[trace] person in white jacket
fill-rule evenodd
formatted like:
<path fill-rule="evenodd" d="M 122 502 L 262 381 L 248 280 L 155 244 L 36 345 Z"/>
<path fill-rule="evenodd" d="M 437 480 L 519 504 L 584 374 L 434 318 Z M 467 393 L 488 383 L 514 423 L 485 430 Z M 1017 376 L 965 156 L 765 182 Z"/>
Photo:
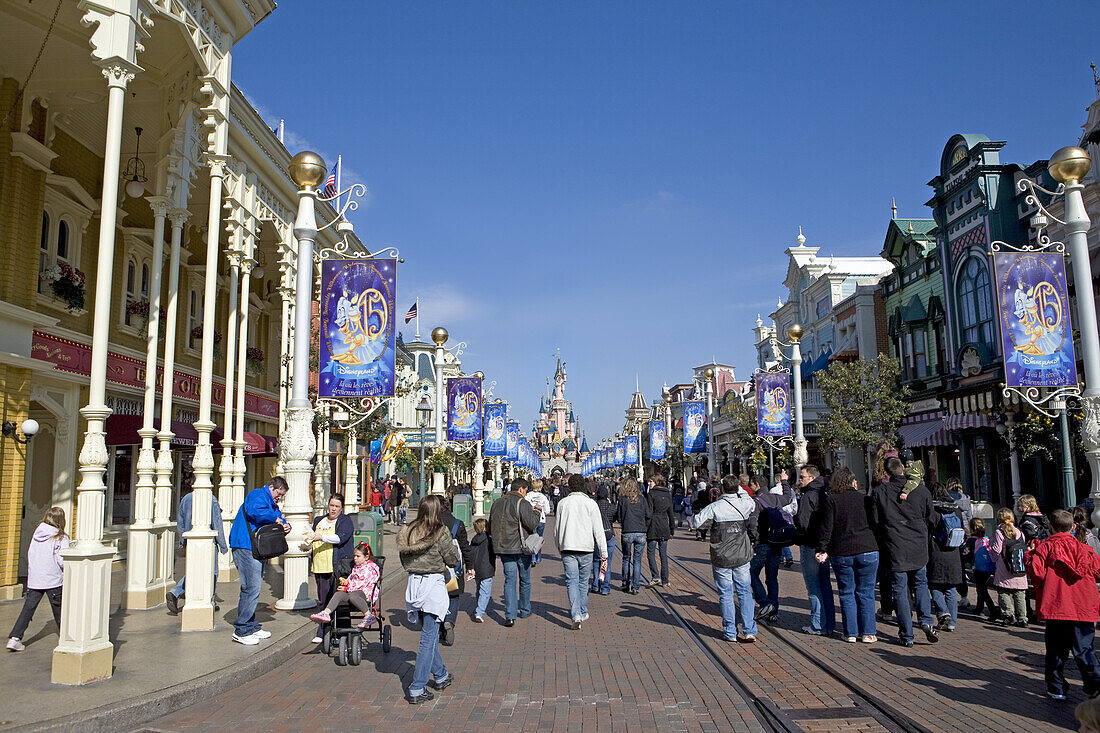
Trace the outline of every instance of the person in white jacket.
<path fill-rule="evenodd" d="M 584 477 L 574 474 L 569 477 L 569 494 L 558 503 L 555 530 L 555 537 L 565 571 L 572 621 L 572 630 L 579 630 L 582 622 L 588 619 L 587 606 L 587 593 L 594 552 L 598 552 L 602 568 L 606 571 L 607 548 L 601 514 L 595 501 L 584 492 Z"/>

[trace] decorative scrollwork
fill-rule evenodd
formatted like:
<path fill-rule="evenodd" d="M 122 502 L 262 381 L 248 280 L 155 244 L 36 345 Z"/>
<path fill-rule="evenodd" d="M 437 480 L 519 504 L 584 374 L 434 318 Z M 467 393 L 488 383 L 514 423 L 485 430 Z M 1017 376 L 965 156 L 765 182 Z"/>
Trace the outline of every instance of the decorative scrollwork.
<path fill-rule="evenodd" d="M 780 436 L 778 437 L 762 436 L 757 437 L 766 445 L 776 450 L 782 450 L 783 443 L 791 443 L 793 446 L 793 440 L 791 436 Z"/>
<path fill-rule="evenodd" d="M 993 241 L 990 245 L 990 254 L 998 253 L 1003 251 L 1022 252 L 1040 252 L 1048 250 L 1053 250 L 1061 254 L 1065 255 L 1065 247 L 1064 243 L 1059 241 L 1051 242 L 1050 238 L 1044 232 L 1040 230 L 1037 243 L 1033 244 L 1027 243 L 1020 245 L 1015 245 L 999 240 Z"/>
<path fill-rule="evenodd" d="M 337 216 L 327 224 L 319 228 L 318 231 L 322 231 L 330 227 L 337 222 L 345 219 L 348 212 L 357 210 L 359 205 L 358 199 L 366 196 L 367 192 L 366 186 L 361 183 L 356 183 L 329 197 L 318 196 L 318 201 L 329 202 L 336 202 L 334 207 L 337 211 Z M 341 204 L 340 199 L 346 195 L 348 197 L 346 201 Z"/>
<path fill-rule="evenodd" d="M 1029 406 L 1049 418 L 1056 418 L 1058 413 L 1064 408 L 1053 408 L 1049 406 L 1051 402 L 1058 401 L 1064 402 L 1070 399 L 1076 399 L 1080 397 L 1080 390 L 1079 386 L 1061 387 L 1044 392 L 1044 388 L 1033 386 L 1017 388 L 1006 386 L 1002 390 L 1003 398 L 1010 399 L 1015 396 L 1027 402 Z"/>
<path fill-rule="evenodd" d="M 463 342 L 459 342 L 452 347 L 444 347 L 444 350 L 447 351 L 457 358 L 461 355 L 468 346 L 467 342 L 461 341 Z"/>
<path fill-rule="evenodd" d="M 359 250 L 354 248 L 346 235 L 337 241 L 333 247 L 318 248 L 315 252 L 314 259 L 316 263 L 334 259 L 376 259 L 380 257 L 387 257 L 400 260 L 399 250 L 395 247 L 386 247 L 373 253 L 365 249 Z"/>
<path fill-rule="evenodd" d="M 319 398 L 317 402 L 318 408 L 323 406 L 328 407 L 328 412 L 330 416 L 335 412 L 333 408 L 349 416 L 345 419 L 338 419 L 334 417 L 330 417 L 330 424 L 338 429 L 347 431 L 363 422 L 373 413 L 393 398 L 387 397 L 368 397 L 349 400 L 337 398 Z"/>

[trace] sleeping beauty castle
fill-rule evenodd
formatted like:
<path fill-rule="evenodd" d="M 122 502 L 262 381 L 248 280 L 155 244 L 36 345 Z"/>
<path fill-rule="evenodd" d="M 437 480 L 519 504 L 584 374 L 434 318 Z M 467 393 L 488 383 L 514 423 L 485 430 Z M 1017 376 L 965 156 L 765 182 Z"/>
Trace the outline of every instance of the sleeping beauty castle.
<path fill-rule="evenodd" d="M 581 432 L 570 401 L 565 398 L 564 387 L 567 379 L 565 367 L 559 355 L 553 380 L 554 388 L 551 396 L 549 378 L 547 382 L 547 393 L 542 399 L 538 417 L 534 425 L 532 442 L 542 462 L 543 476 L 552 478 L 570 473 L 581 473 L 582 463 L 589 453 L 587 442 Z"/>

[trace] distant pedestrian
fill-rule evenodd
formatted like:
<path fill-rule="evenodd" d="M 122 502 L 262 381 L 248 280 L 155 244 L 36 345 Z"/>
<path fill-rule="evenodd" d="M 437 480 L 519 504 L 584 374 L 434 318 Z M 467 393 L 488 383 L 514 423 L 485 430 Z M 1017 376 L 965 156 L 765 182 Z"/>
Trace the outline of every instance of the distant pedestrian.
<path fill-rule="evenodd" d="M 1028 588 L 1025 557 L 1027 550 L 1027 539 L 1019 528 L 1015 527 L 1015 518 L 1011 509 L 1003 508 L 997 511 L 998 527 L 990 544 L 990 553 L 995 563 L 995 570 L 993 584 L 998 593 L 999 616 L 997 623 L 1004 626 L 1012 625 L 1023 628 L 1028 628 L 1028 609 L 1026 597 Z"/>
<path fill-rule="evenodd" d="M 958 611 L 958 587 L 963 581 L 964 575 L 962 557 L 960 549 L 964 543 L 964 523 L 963 514 L 942 483 L 934 483 L 932 487 L 933 507 L 938 516 L 936 531 L 930 533 L 928 580 L 934 614 L 937 618 L 936 630 L 954 631 L 957 625 Z"/>
<path fill-rule="evenodd" d="M 543 492 L 543 480 L 536 478 L 531 481 L 531 489 L 525 497 L 526 501 L 532 505 L 540 514 L 540 521 L 536 531 L 540 537 L 544 537 L 546 518 L 551 510 L 551 503 L 549 498 Z M 532 566 L 536 566 L 541 560 L 541 550 L 532 556 Z"/>
<path fill-rule="evenodd" d="M 1049 697 L 1056 700 L 1065 700 L 1068 686 L 1064 674 L 1064 667 L 1071 650 L 1080 672 L 1085 695 L 1092 698 L 1100 695 L 1100 667 L 1093 646 L 1096 625 L 1100 618 L 1100 594 L 1097 589 L 1097 582 L 1100 578 L 1100 556 L 1072 536 L 1073 516 L 1063 509 L 1052 512 L 1050 524 L 1052 534 L 1033 549 L 1028 555 L 1028 572 L 1034 583 L 1039 618 L 1045 622 L 1046 667 L 1045 678 Z"/>
<path fill-rule="evenodd" d="M 526 618 L 531 615 L 530 584 L 531 551 L 524 544 L 525 537 L 534 534 L 542 517 L 524 498 L 531 485 L 525 478 L 512 479 L 510 490 L 493 502 L 490 512 L 489 523 L 494 552 L 502 563 L 504 574 L 505 627 L 513 627 L 517 618 Z"/>
<path fill-rule="evenodd" d="M 710 556 L 714 581 L 718 591 L 724 638 L 728 641 L 755 643 L 757 631 L 749 570 L 756 530 L 755 504 L 752 498 L 730 478 L 723 483 L 723 494 L 719 500 L 706 506 L 695 517 L 696 527 L 710 531 Z"/>
<path fill-rule="evenodd" d="M 874 590 L 879 558 L 878 544 L 871 523 L 871 500 L 861 489 L 853 473 L 845 466 L 834 471 L 823 509 L 816 559 L 822 563 L 831 561 L 837 580 L 845 642 L 873 643 L 877 641 Z"/>
<path fill-rule="evenodd" d="M 970 536 L 967 540 L 974 565 L 974 582 L 977 599 L 974 609 L 975 615 L 981 617 L 984 611 L 988 609 L 990 620 L 995 620 L 999 614 L 997 605 L 990 596 L 989 589 L 996 567 L 990 552 L 990 542 L 984 522 L 979 518 L 972 518 L 969 523 Z"/>
<path fill-rule="evenodd" d="M 641 572 L 642 554 L 646 544 L 646 533 L 651 512 L 648 502 L 642 497 L 637 481 L 631 477 L 626 477 L 620 482 L 619 489 L 618 515 L 620 523 L 622 546 L 622 591 L 637 594 L 641 581 Z"/>
<path fill-rule="evenodd" d="M 588 619 L 587 603 L 588 587 L 594 554 L 599 556 L 602 568 L 606 571 L 607 551 L 603 521 L 598 505 L 585 491 L 584 480 L 580 474 L 574 474 L 569 477 L 569 494 L 559 501 L 555 529 L 555 538 L 564 566 L 573 630 L 580 630 L 582 622 Z"/>
<path fill-rule="evenodd" d="M 395 524 L 401 526 L 406 525 L 407 490 L 403 482 L 395 476 L 391 478 L 390 501 L 391 521 Z"/>
<path fill-rule="evenodd" d="M 801 630 L 806 634 L 830 636 L 834 632 L 836 615 L 829 564 L 816 561 L 818 537 L 828 486 L 817 467 L 809 464 L 802 467 L 799 474 L 800 493 L 795 521 L 800 549 L 800 565 L 809 600 L 810 616 L 808 625 Z"/>
<path fill-rule="evenodd" d="M 401 562 L 408 576 L 405 601 L 409 623 L 421 625 L 420 643 L 415 662 L 413 678 L 406 695 L 409 704 L 419 704 L 435 697 L 426 687 L 440 691 L 451 685 L 454 679 L 442 661 L 439 645 L 439 631 L 450 607 L 445 577 L 447 570 L 460 564 L 461 557 L 452 540 L 452 533 L 443 520 L 443 498 L 436 495 L 428 495 L 419 500 L 417 517 L 398 533 L 397 544 Z"/>
<path fill-rule="evenodd" d="M 948 494 L 958 510 L 963 522 L 963 526 L 969 533 L 969 526 L 973 516 L 973 509 L 970 497 L 966 493 L 961 481 L 958 477 L 949 477 L 945 483 Z M 964 572 L 962 579 L 956 588 L 958 596 L 958 607 L 963 610 L 971 605 L 968 596 L 968 583 Z M 965 547 L 960 549 L 962 554 L 966 554 Z"/>
<path fill-rule="evenodd" d="M 596 504 L 600 511 L 606 544 L 606 566 L 601 574 L 599 559 L 594 549 L 593 556 L 593 565 L 591 573 L 591 591 L 609 596 L 611 587 L 611 571 L 613 556 L 616 545 L 613 524 L 618 521 L 618 505 L 612 503 L 609 499 L 610 489 L 604 484 L 600 484 L 596 491 Z"/>
<path fill-rule="evenodd" d="M 229 543 L 240 580 L 240 596 L 232 641 L 246 645 L 257 645 L 260 641 L 271 636 L 256 620 L 256 611 L 266 562 L 254 558 L 251 535 L 262 525 L 281 524 L 285 533 L 292 531 L 277 504 L 285 497 L 288 490 L 287 482 L 282 476 L 275 476 L 267 484 L 248 493 L 237 513 L 231 528 Z"/>
<path fill-rule="evenodd" d="M 788 551 L 795 538 L 794 516 L 797 509 L 797 502 L 792 489 L 780 486 L 778 494 L 773 490 L 763 490 L 763 479 L 759 476 L 749 480 L 757 503 L 757 541 L 754 547 L 754 556 L 750 565 L 753 594 L 757 607 L 755 619 L 778 624 L 779 598 L 778 571 L 782 561 L 784 550 Z M 764 583 L 759 579 L 762 570 L 765 575 Z"/>
<path fill-rule="evenodd" d="M 194 494 L 190 492 L 182 497 L 180 501 L 177 516 L 177 548 L 185 548 L 186 540 L 184 534 L 192 531 L 192 502 Z M 210 529 L 216 531 L 216 545 L 220 553 L 225 553 L 229 551 L 225 538 L 222 512 L 219 502 L 211 492 L 211 516 Z M 166 595 L 166 605 L 170 613 L 177 614 L 179 610 L 179 602 L 185 597 L 185 574 Z M 214 588 L 217 588 L 218 568 L 218 562 L 214 563 Z"/>
<path fill-rule="evenodd" d="M 14 653 L 24 651 L 25 647 L 21 640 L 43 596 L 48 599 L 60 633 L 62 602 L 63 574 L 63 562 L 60 551 L 69 547 L 69 537 L 65 531 L 66 515 L 62 507 L 52 507 L 46 511 L 41 523 L 35 528 L 28 551 L 27 560 L 28 575 L 23 607 L 10 633 L 6 648 Z"/>
<path fill-rule="evenodd" d="M 1091 522 L 1087 512 L 1083 506 L 1075 506 L 1072 511 L 1074 522 L 1074 536 L 1081 542 L 1086 544 L 1100 555 L 1100 540 L 1097 536 L 1096 530 L 1091 526 Z"/>
<path fill-rule="evenodd" d="M 334 493 L 329 500 L 326 514 L 316 517 L 312 523 L 311 530 L 306 533 L 301 544 L 300 550 L 311 552 L 311 571 L 314 575 L 318 594 L 318 604 L 325 607 L 335 592 L 336 583 L 335 570 L 341 560 L 352 559 L 354 550 L 353 543 L 354 528 L 351 518 L 344 514 L 344 494 Z M 313 643 L 321 643 L 328 622 L 319 624 Z"/>
<path fill-rule="evenodd" d="M 912 586 L 921 629 L 930 643 L 939 641 L 931 612 L 931 600 L 928 585 L 927 567 L 929 555 L 929 526 L 934 521 L 931 495 L 922 480 L 923 472 L 919 467 L 919 462 L 913 462 L 907 475 L 907 466 L 898 457 L 890 457 L 884 464 L 890 480 L 875 488 L 872 497 L 873 522 L 886 550 L 890 562 L 892 599 L 899 626 L 899 643 L 907 648 L 913 646 L 914 640 L 910 592 Z"/>
<path fill-rule="evenodd" d="M 478 623 L 483 623 L 483 618 L 490 602 L 493 582 L 496 566 L 496 559 L 488 529 L 488 521 L 483 517 L 474 520 L 472 527 L 475 533 L 470 540 L 471 556 L 471 565 L 477 590 L 476 606 L 473 620 Z"/>
<path fill-rule="evenodd" d="M 668 542 L 674 534 L 674 517 L 672 497 L 666 485 L 665 478 L 662 474 L 656 473 L 649 479 L 650 489 L 646 499 L 649 505 L 650 517 L 647 532 L 647 553 L 651 578 L 649 586 L 669 587 L 669 565 L 667 548 Z M 658 577 L 657 554 L 660 558 L 660 572 Z"/>

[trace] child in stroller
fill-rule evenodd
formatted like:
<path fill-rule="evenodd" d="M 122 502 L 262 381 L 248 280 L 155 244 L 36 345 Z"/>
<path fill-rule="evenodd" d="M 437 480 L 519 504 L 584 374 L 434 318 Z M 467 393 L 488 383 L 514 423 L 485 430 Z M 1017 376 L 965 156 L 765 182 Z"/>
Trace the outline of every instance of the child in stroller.
<path fill-rule="evenodd" d="M 340 577 L 338 588 L 325 608 L 318 613 L 312 614 L 310 618 L 319 623 L 331 623 L 333 613 L 341 604 L 348 603 L 365 614 L 363 619 L 357 626 L 358 630 L 367 628 L 377 621 L 373 608 L 377 598 L 377 590 L 381 572 L 379 566 L 375 563 L 368 543 L 362 541 L 354 548 L 353 565 L 349 572 L 346 566 L 337 568 L 338 573 L 346 573 L 346 577 Z"/>

